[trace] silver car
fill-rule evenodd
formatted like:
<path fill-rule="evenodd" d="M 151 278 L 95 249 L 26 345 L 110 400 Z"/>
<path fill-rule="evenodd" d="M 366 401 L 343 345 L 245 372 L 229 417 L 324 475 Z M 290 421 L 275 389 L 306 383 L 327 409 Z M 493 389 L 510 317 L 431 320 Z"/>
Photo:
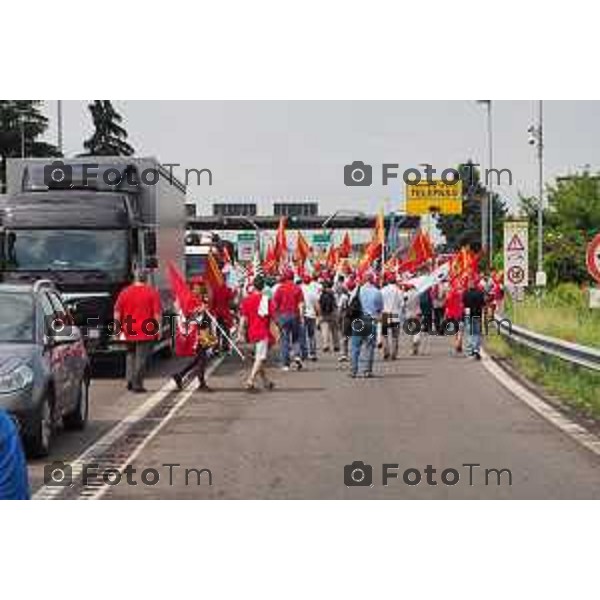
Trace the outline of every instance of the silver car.
<path fill-rule="evenodd" d="M 31 456 L 45 456 L 49 453 L 53 434 L 62 426 L 75 429 L 83 429 L 88 421 L 89 401 L 90 365 L 80 330 L 74 326 L 61 300 L 60 295 L 51 282 L 43 280 L 30 284 L 0 284 L 0 406 L 12 414 L 19 424 L 25 446 Z"/>

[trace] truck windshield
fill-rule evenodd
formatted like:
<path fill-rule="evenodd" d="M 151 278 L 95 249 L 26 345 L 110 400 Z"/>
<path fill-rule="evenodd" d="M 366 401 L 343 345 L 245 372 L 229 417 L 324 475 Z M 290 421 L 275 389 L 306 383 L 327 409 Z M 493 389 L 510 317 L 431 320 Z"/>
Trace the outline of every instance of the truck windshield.
<path fill-rule="evenodd" d="M 57 271 L 101 271 L 111 274 L 121 273 L 126 270 L 127 258 L 127 235 L 125 230 L 14 230 L 7 234 L 6 251 L 7 264 L 10 269 L 22 271 L 48 270 Z"/>
<path fill-rule="evenodd" d="M 0 292 L 0 342 L 32 342 L 34 331 L 34 313 L 32 295 L 21 293 L 10 293 Z"/>

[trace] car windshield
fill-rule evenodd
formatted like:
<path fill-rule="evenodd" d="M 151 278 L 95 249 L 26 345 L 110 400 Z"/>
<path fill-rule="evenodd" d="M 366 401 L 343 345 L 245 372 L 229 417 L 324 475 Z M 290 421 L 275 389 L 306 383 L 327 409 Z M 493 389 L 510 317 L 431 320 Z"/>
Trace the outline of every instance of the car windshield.
<path fill-rule="evenodd" d="M 34 313 L 32 296 L 24 293 L 6 293 L 0 291 L 0 342 L 32 342 L 34 338 Z"/>
<path fill-rule="evenodd" d="M 127 236 L 125 230 L 18 230 L 9 232 L 7 243 L 7 261 L 10 268 L 22 271 L 48 270 L 57 271 L 81 271 L 90 270 L 111 273 L 121 273 L 126 269 L 127 253 Z"/>

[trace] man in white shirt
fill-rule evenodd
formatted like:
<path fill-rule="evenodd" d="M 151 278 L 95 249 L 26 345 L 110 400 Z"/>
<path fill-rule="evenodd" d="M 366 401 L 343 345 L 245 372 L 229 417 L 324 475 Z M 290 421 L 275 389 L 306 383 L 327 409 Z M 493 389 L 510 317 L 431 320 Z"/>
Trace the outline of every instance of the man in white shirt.
<path fill-rule="evenodd" d="M 385 275 L 385 284 L 382 290 L 383 304 L 382 325 L 383 347 L 383 356 L 384 360 L 396 360 L 398 356 L 399 339 L 400 329 L 402 325 L 402 316 L 404 304 L 404 295 L 399 287 L 393 274 L 389 273 Z"/>
<path fill-rule="evenodd" d="M 307 358 L 313 361 L 317 361 L 316 340 L 317 319 L 319 316 L 319 289 L 316 284 L 309 275 L 305 275 L 301 287 L 304 299 L 304 339 L 301 344 L 303 357 L 304 361 Z"/>

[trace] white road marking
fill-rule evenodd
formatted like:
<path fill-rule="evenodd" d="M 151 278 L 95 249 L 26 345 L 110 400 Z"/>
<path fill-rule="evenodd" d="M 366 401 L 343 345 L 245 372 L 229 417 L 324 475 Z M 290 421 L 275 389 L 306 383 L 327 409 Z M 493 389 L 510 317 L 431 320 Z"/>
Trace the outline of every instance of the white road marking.
<path fill-rule="evenodd" d="M 106 450 L 129 430 L 133 425 L 141 420 L 169 394 L 177 388 L 170 378 L 165 384 L 145 401 L 75 459 L 66 465 L 72 469 L 72 480 L 76 482 L 82 473 L 84 465 L 90 462 L 90 458 Z M 138 446 L 122 465 L 123 469 L 129 463 L 158 432 L 162 427 L 189 398 L 197 386 L 197 381 L 192 386 L 180 392 L 182 396 L 170 411 Z M 61 494 L 64 488 L 60 486 L 53 486 L 43 485 L 31 498 L 35 500 L 52 500 Z M 224 357 L 220 357 L 207 370 L 208 376 L 223 362 Z M 93 498 L 99 497 L 105 493 L 107 486 L 103 486 Z"/>
<path fill-rule="evenodd" d="M 600 456 L 600 438 L 576 423 L 572 421 L 541 398 L 527 389 L 491 359 L 487 353 L 482 352 L 483 365 L 503 386 L 532 409 L 578 443 L 582 445 L 595 454 Z"/>

